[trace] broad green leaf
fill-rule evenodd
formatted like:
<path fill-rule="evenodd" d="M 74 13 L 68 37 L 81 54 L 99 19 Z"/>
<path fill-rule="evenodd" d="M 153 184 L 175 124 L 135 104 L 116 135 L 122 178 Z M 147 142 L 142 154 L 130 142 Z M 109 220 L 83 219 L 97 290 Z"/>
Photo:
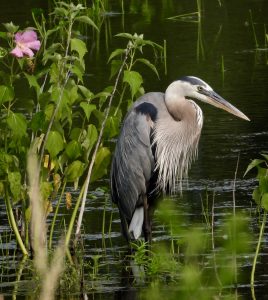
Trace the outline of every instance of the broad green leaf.
<path fill-rule="evenodd" d="M 114 136 L 118 135 L 120 124 L 120 118 L 116 116 L 110 116 L 109 118 L 108 116 L 107 122 L 105 128 L 105 132 L 104 130 L 105 136 L 107 136 L 109 138 L 116 137 Z"/>
<path fill-rule="evenodd" d="M 88 126 L 86 139 L 83 141 L 82 145 L 86 150 L 87 148 L 88 155 L 91 150 L 96 142 L 98 137 L 98 133 L 96 127 L 92 124 L 91 124 Z"/>
<path fill-rule="evenodd" d="M 4 103 L 8 101 L 10 101 L 14 99 L 14 91 L 12 87 L 3 85 L 0 85 L 0 104 L 1 106 L 3 102 Z"/>
<path fill-rule="evenodd" d="M 248 166 L 243 176 L 245 176 L 250 170 L 264 162 L 264 160 L 258 159 L 254 159 Z"/>
<path fill-rule="evenodd" d="M 18 172 L 9 172 L 8 175 L 8 179 L 10 187 L 10 190 L 14 198 L 14 200 L 15 202 L 19 200 L 21 191 L 21 174 Z"/>
<path fill-rule="evenodd" d="M 66 169 L 65 174 L 67 181 L 72 182 L 76 181 L 79 177 L 81 177 L 84 171 L 85 164 L 78 160 L 77 160 L 68 165 Z"/>
<path fill-rule="evenodd" d="M 261 193 L 261 194 L 268 193 L 268 176 L 261 176 L 259 179 L 259 186 Z"/>
<path fill-rule="evenodd" d="M 261 202 L 262 207 L 267 211 L 268 211 L 268 193 L 264 193 L 266 194 L 263 194 Z"/>
<path fill-rule="evenodd" d="M 153 72 L 157 75 L 158 79 L 160 79 L 159 76 L 158 72 L 154 64 L 153 64 L 148 60 L 143 58 L 139 58 L 135 60 L 138 62 L 140 62 L 144 64 L 150 68 L 152 71 L 153 69 Z"/>
<path fill-rule="evenodd" d="M 82 93 L 84 97 L 88 100 L 90 100 L 93 96 L 94 94 L 88 89 L 84 86 L 82 85 L 78 85 L 78 87 Z"/>
<path fill-rule="evenodd" d="M 111 60 L 115 57 L 119 55 L 123 55 L 121 54 L 125 53 L 125 49 L 117 49 L 113 51 L 110 56 L 108 60 L 109 63 L 110 61 Z"/>
<path fill-rule="evenodd" d="M 96 109 L 96 105 L 87 103 L 88 102 L 82 102 L 81 101 L 80 106 L 83 110 L 86 116 L 87 120 L 89 120 L 89 118 L 93 110 L 94 111 Z"/>
<path fill-rule="evenodd" d="M 61 134 L 57 131 L 50 131 L 48 137 L 46 144 L 46 148 L 53 159 L 61 150 L 63 150 L 64 146 L 64 142 Z"/>
<path fill-rule="evenodd" d="M 35 132 L 37 132 L 39 130 L 43 131 L 43 130 L 45 127 L 46 116 L 44 112 L 42 111 L 40 111 L 33 115 L 32 119 L 29 126 Z"/>
<path fill-rule="evenodd" d="M 20 137 L 26 135 L 27 127 L 27 122 L 25 116 L 20 113 L 16 113 L 10 112 L 7 118 L 7 123 L 9 127 L 13 132 L 14 135 Z"/>
<path fill-rule="evenodd" d="M 40 91 L 40 86 L 37 81 L 36 77 L 34 75 L 30 75 L 26 73 L 24 73 L 25 76 L 28 81 L 30 87 L 34 87 L 36 91 L 37 95 L 39 95 Z"/>
<path fill-rule="evenodd" d="M 131 91 L 132 99 L 133 99 L 135 94 L 138 92 L 140 87 L 143 82 L 142 76 L 137 72 L 135 71 L 131 71 L 127 70 L 125 71 L 124 72 L 124 76 L 123 81 L 128 83 L 130 87 Z"/>
<path fill-rule="evenodd" d="M 73 140 L 67 144 L 65 151 L 68 157 L 72 160 L 74 160 L 78 158 L 81 154 L 81 144 L 75 140 Z"/>
<path fill-rule="evenodd" d="M 76 17 L 75 20 L 76 21 L 85 23 L 93 27 L 98 31 L 100 30 L 98 28 L 92 19 L 87 16 L 78 16 L 80 17 Z"/>
<path fill-rule="evenodd" d="M 84 56 L 87 51 L 86 45 L 85 42 L 79 39 L 75 38 L 71 39 L 71 51 L 76 51 L 78 53 L 80 61 L 82 61 L 82 60 Z"/>
<path fill-rule="evenodd" d="M 83 83 L 83 76 L 85 71 L 84 67 L 84 63 L 82 63 L 79 61 L 75 61 L 75 63 L 71 65 L 71 72 L 76 75 L 79 80 Z"/>
<path fill-rule="evenodd" d="M 91 182 L 92 182 L 103 177 L 103 176 L 107 174 L 107 168 L 110 162 L 110 158 L 111 154 L 109 149 L 107 147 L 103 147 L 99 149 L 97 153 L 96 158 L 93 169 L 91 178 Z"/>
<path fill-rule="evenodd" d="M 80 136 L 82 132 L 82 129 L 77 127 L 73 127 L 75 128 L 72 128 L 70 135 L 70 139 L 73 140 L 74 140 L 78 141 Z"/>

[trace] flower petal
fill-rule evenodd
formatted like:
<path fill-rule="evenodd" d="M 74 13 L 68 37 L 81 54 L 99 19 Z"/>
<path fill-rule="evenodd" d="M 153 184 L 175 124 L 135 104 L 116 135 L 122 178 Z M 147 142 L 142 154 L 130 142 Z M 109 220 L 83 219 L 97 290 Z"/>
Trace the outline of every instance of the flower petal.
<path fill-rule="evenodd" d="M 39 40 L 35 40 L 37 41 L 28 42 L 24 44 L 25 47 L 30 48 L 34 50 L 39 50 L 41 45 L 40 41 Z"/>
<path fill-rule="evenodd" d="M 35 31 L 31 30 L 26 30 L 28 31 L 23 32 L 21 36 L 21 42 L 27 43 L 28 42 L 32 42 L 37 40 L 37 35 Z"/>
<path fill-rule="evenodd" d="M 21 41 L 22 39 L 22 33 L 21 32 L 17 32 L 15 35 L 15 41 L 16 43 Z"/>
<path fill-rule="evenodd" d="M 10 52 L 10 53 L 16 57 L 20 58 L 23 57 L 23 53 L 21 49 L 17 46 Z"/>
<path fill-rule="evenodd" d="M 32 57 L 34 56 L 34 52 L 29 48 L 25 47 L 26 48 L 22 49 L 22 52 L 27 55 L 27 56 Z"/>

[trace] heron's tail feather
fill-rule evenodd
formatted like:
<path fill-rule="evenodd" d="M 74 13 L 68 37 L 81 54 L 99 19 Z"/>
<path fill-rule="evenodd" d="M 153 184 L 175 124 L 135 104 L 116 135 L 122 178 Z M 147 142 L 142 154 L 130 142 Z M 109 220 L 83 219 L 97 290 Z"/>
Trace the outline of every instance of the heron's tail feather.
<path fill-rule="evenodd" d="M 135 239 L 137 239 L 141 236 L 143 224 L 144 218 L 144 208 L 142 207 L 137 207 L 135 210 L 129 226 L 129 232 L 131 236 Z"/>

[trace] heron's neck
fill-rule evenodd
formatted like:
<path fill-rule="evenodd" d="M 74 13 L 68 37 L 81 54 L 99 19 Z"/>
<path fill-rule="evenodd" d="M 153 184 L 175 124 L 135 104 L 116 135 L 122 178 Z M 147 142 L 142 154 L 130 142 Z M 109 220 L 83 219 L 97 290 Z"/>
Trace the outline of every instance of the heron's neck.
<path fill-rule="evenodd" d="M 180 121 L 184 119 L 184 115 L 188 110 L 189 108 L 191 111 L 191 107 L 188 107 L 189 104 L 187 99 L 185 99 L 181 85 L 176 82 L 172 82 L 168 87 L 165 93 L 165 102 L 168 110 L 170 114 L 174 119 L 176 121 Z"/>

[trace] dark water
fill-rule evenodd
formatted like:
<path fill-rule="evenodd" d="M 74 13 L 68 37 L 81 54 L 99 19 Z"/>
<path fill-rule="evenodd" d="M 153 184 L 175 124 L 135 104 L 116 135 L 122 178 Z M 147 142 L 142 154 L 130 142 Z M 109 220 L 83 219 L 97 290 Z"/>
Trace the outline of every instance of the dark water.
<path fill-rule="evenodd" d="M 268 150 L 268 53 L 265 38 L 264 26 L 268 27 L 268 0 L 249 1 L 202 1 L 202 16 L 201 23 L 170 20 L 169 17 L 196 11 L 196 1 L 162 1 L 158 0 L 144 1 L 125 1 L 125 15 L 121 14 L 120 1 L 109 1 L 110 10 L 104 19 L 104 24 L 110 27 L 112 36 L 119 32 L 144 33 L 145 37 L 161 44 L 166 40 L 167 44 L 167 75 L 162 71 L 160 81 L 152 72 L 143 70 L 145 91 L 164 91 L 170 82 L 184 75 L 193 75 L 202 78 L 224 97 L 240 109 L 250 118 L 251 122 L 243 121 L 217 109 L 200 104 L 204 113 L 205 121 L 199 148 L 199 159 L 193 164 L 189 177 L 189 183 L 183 194 L 183 201 L 175 197 L 174 201 L 176 205 L 185 211 L 189 224 L 202 221 L 201 204 L 200 199 L 205 197 L 207 191 L 210 196 L 215 192 L 215 215 L 219 225 L 224 215 L 232 213 L 233 197 L 233 182 L 237 161 L 239 157 L 236 186 L 236 200 L 237 210 L 252 212 L 252 216 L 249 220 L 249 231 L 255 236 L 253 246 L 257 244 L 258 220 L 254 212 L 254 205 L 251 201 L 251 194 L 256 182 L 251 178 L 252 174 L 243 178 L 243 174 L 250 160 L 258 157 L 260 152 Z M 88 295 L 89 299 L 136 299 L 139 290 L 130 287 L 124 281 L 122 275 L 122 253 L 127 248 L 120 234 L 120 226 L 117 210 L 111 207 L 106 193 L 95 192 L 95 199 L 89 198 L 84 223 L 85 261 L 91 260 L 93 256 L 106 254 L 100 272 L 100 281 L 94 283 L 86 276 L 87 286 L 95 285 Z M 111 50 L 124 45 L 122 41 L 107 38 L 103 30 L 100 37 L 100 49 L 97 55 L 94 50 L 98 46 L 92 41 L 88 41 L 93 50 L 88 57 L 89 70 L 88 85 L 95 93 L 110 83 L 108 79 L 109 69 L 106 62 Z M 12 254 L 16 244 L 9 237 L 9 229 L 3 205 L 1 205 L 0 231 L 3 239 L 7 234 L 0 260 L 1 268 L 0 293 L 10 295 L 14 290 L 15 271 L 19 263 L 19 258 Z M 41 1 L 28 1 L 23 8 L 18 0 L 0 2 L 0 14 L 1 22 L 12 21 L 26 27 L 26 20 L 30 20 L 30 7 L 48 7 Z M 256 291 L 257 299 L 268 299 L 268 236 L 266 232 L 256 272 Z M 243 299 L 250 299 L 249 275 L 254 249 L 241 271 L 246 277 L 238 288 Z M 157 241 L 169 239 L 168 233 L 159 222 L 155 221 L 153 237 Z M 18 288 L 20 297 L 31 294 L 32 282 L 26 280 Z M 260 50 L 256 48 L 250 18 L 249 10 L 251 10 Z M 102 234 L 103 208 L 106 200 L 106 210 L 105 239 Z M 108 234 L 109 217 L 113 210 L 112 232 Z M 201 50 L 197 39 L 201 37 L 204 53 L 196 54 Z M 108 179 L 98 184 L 108 188 Z M 222 59 L 224 63 L 224 79 L 221 68 Z"/>

